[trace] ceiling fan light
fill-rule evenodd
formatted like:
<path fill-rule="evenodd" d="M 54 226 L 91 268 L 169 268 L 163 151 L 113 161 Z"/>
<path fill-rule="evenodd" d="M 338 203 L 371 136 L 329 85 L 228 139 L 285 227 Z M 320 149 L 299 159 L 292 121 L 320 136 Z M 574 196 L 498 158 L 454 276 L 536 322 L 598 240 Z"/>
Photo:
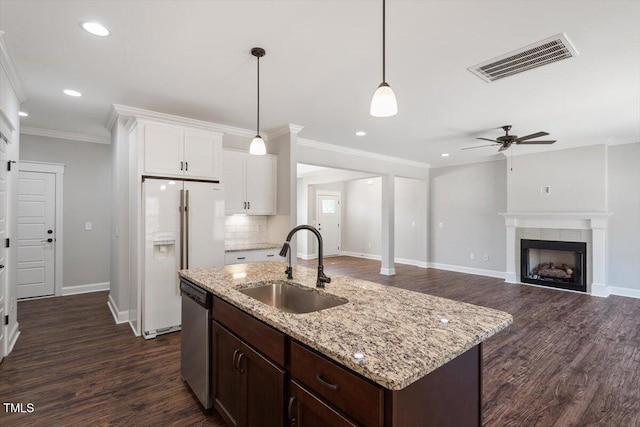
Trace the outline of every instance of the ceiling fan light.
<path fill-rule="evenodd" d="M 382 82 L 378 87 L 374 94 L 371 102 L 370 113 L 372 117 L 389 117 L 397 114 L 397 101 L 394 92 L 386 82 Z"/>
<path fill-rule="evenodd" d="M 261 137 L 260 135 L 256 135 L 253 139 L 250 144 L 249 151 L 250 154 L 255 155 L 266 155 L 266 146 L 264 141 Z"/>

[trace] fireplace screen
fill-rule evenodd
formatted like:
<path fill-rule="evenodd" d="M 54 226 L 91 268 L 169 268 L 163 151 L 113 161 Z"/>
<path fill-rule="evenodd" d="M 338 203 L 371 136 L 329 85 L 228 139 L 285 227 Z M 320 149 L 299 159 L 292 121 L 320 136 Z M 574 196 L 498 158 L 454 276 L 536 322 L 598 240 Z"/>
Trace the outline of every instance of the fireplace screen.
<path fill-rule="evenodd" d="M 586 243 L 580 242 L 568 242 L 533 240 L 522 239 L 521 244 L 521 282 L 586 292 Z"/>

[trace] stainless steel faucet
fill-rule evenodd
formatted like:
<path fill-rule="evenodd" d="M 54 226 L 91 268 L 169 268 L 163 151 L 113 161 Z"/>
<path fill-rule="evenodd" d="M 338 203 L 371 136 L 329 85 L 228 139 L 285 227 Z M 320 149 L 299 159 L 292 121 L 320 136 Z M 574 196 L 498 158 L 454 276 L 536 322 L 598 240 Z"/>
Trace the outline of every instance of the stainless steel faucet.
<path fill-rule="evenodd" d="M 316 287 L 321 288 L 325 288 L 325 283 L 330 283 L 332 279 L 324 274 L 323 257 L 323 241 L 320 232 L 314 227 L 307 225 L 301 225 L 292 229 L 287 236 L 286 240 L 279 254 L 280 256 L 284 257 L 288 255 L 288 267 L 285 271 L 288 279 L 293 279 L 292 271 L 290 243 L 291 239 L 296 232 L 303 229 L 309 230 L 317 237 L 318 243 L 318 273 Z"/>

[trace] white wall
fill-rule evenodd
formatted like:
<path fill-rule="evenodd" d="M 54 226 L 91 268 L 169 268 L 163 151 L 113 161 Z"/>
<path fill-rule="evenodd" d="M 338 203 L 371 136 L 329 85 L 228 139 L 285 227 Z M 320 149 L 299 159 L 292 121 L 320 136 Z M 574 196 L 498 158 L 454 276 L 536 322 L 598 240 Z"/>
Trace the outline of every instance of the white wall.
<path fill-rule="evenodd" d="M 610 146 L 608 156 L 608 195 L 609 211 L 614 214 L 609 218 L 608 229 L 608 286 L 633 290 L 636 296 L 640 297 L 640 143 Z"/>
<path fill-rule="evenodd" d="M 104 284 L 109 282 L 110 267 L 111 187 L 111 158 L 109 145 L 66 140 L 22 134 L 21 137 L 20 160 L 24 160 L 65 164 L 63 199 L 63 290 L 68 287 L 93 284 Z M 85 222 L 92 222 L 92 231 L 85 231 Z"/>
<path fill-rule="evenodd" d="M 506 160 L 465 165 L 435 168 L 430 169 L 429 212 L 429 262 L 438 264 L 501 272 L 505 272 L 506 252 L 506 231 L 503 218 L 498 213 L 506 211 L 507 201 L 506 172 Z M 470 259 L 470 253 L 475 253 L 475 259 Z M 488 262 L 484 260 L 485 253 L 489 258 Z"/>
<path fill-rule="evenodd" d="M 507 175 L 508 183 L 508 203 L 507 207 L 509 212 L 605 212 L 607 208 L 606 197 L 607 146 L 603 145 L 591 146 L 519 156 L 509 159 L 510 167 Z M 550 195 L 541 195 L 541 186 L 551 186 Z"/>

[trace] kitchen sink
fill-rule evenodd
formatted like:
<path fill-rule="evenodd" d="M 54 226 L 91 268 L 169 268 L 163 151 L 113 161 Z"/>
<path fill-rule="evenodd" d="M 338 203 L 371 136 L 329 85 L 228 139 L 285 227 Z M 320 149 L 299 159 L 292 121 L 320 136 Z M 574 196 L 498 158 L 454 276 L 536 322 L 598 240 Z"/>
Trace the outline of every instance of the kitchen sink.
<path fill-rule="evenodd" d="M 267 305 L 288 313 L 300 314 L 314 312 L 342 305 L 348 302 L 348 300 L 331 295 L 324 294 L 317 292 L 312 289 L 306 289 L 300 285 L 294 284 L 284 281 L 275 281 L 238 290 L 240 292 L 253 298 Z"/>

